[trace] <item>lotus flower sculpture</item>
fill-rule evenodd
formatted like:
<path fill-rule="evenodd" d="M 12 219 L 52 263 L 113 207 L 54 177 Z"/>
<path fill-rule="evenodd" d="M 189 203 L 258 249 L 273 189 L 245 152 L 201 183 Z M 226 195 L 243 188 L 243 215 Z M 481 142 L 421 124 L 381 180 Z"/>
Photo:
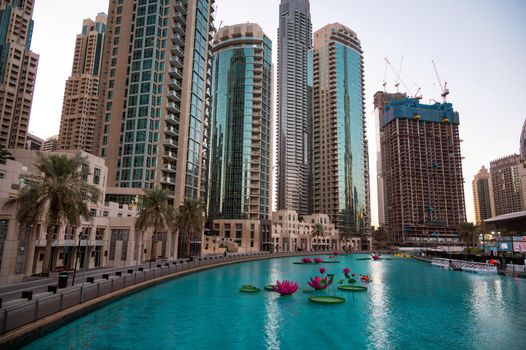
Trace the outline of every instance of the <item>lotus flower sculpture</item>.
<path fill-rule="evenodd" d="M 309 283 L 308 281 L 308 285 L 317 290 L 322 290 L 328 288 L 330 285 L 330 283 L 327 276 L 323 278 L 319 276 L 317 276 L 314 278 L 311 277 Z"/>
<path fill-rule="evenodd" d="M 307 257 L 306 257 L 302 259 L 302 262 L 308 264 L 312 263 L 312 262 L 311 258 Z"/>
<path fill-rule="evenodd" d="M 277 285 L 273 287 L 273 290 L 283 296 L 287 296 L 291 295 L 297 291 L 298 287 L 298 286 L 297 282 L 294 282 L 286 280 L 281 281 L 280 283 L 279 279 L 276 284 Z"/>
<path fill-rule="evenodd" d="M 314 263 L 319 264 L 320 262 L 321 264 L 323 260 L 321 258 L 317 257 L 315 258 L 314 259 Z"/>
<path fill-rule="evenodd" d="M 320 273 L 323 274 L 325 273 L 326 269 L 323 267 L 322 266 L 319 270 Z"/>
<path fill-rule="evenodd" d="M 350 273 L 350 269 L 347 267 L 343 269 L 343 273 L 346 275 L 348 275 Z"/>

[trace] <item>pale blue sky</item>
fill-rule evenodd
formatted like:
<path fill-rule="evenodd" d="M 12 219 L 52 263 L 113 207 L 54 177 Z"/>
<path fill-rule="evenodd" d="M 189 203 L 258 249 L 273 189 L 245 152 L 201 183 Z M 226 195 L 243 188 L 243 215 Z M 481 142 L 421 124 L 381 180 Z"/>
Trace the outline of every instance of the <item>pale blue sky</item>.
<path fill-rule="evenodd" d="M 526 1 L 518 0 L 311 0 L 311 12 L 314 31 L 331 22 L 340 22 L 358 33 L 365 55 L 366 100 L 370 149 L 371 197 L 373 224 L 377 224 L 376 173 L 376 135 L 372 104 L 372 97 L 375 91 L 381 90 L 384 77 L 384 58 L 387 54 L 395 67 L 404 56 L 402 77 L 414 94 L 419 86 L 423 89 L 423 101 L 441 98 L 430 59 L 436 61 L 442 79 L 447 81 L 451 92 L 449 100 L 460 113 L 464 178 L 468 220 L 474 220 L 471 180 L 480 167 L 499 157 L 518 152 L 520 131 L 526 115 Z M 108 0 L 36 0 L 34 16 L 35 23 L 32 50 L 41 55 L 30 125 L 30 131 L 42 137 L 58 134 L 65 81 L 71 72 L 75 36 L 80 31 L 83 18 L 94 17 L 99 12 L 107 12 Z M 278 22 L 278 0 L 217 0 L 216 27 L 222 21 L 225 26 L 248 21 L 259 23 L 275 45 Z M 388 89 L 393 90 L 394 76 L 388 71 Z"/>

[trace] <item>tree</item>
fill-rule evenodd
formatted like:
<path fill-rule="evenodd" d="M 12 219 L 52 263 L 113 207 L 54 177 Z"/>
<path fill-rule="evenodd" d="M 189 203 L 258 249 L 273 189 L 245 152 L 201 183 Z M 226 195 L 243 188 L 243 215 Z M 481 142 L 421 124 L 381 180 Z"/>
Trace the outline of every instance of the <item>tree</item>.
<path fill-rule="evenodd" d="M 312 228 L 312 236 L 315 237 L 319 237 L 324 235 L 324 229 L 322 224 L 320 223 L 315 223 Z M 319 250 L 319 243 L 317 247 Z"/>
<path fill-rule="evenodd" d="M 377 243 L 377 248 L 380 249 L 385 247 L 385 245 L 389 238 L 388 232 L 385 230 L 383 226 L 379 226 L 378 228 L 374 230 L 373 235 L 374 242 Z"/>
<path fill-rule="evenodd" d="M 179 239 L 181 244 L 180 245 L 184 250 L 184 257 L 190 257 L 190 237 L 194 238 L 202 233 L 204 225 L 205 219 L 203 215 L 204 210 L 201 202 L 197 199 L 186 198 L 183 203 L 179 208 L 176 214 L 175 225 L 178 231 Z"/>
<path fill-rule="evenodd" d="M 468 247 L 472 247 L 475 246 L 478 238 L 478 232 L 477 225 L 476 227 L 473 223 L 468 222 L 460 224 L 459 229 L 459 237 L 460 241 L 467 245 Z"/>
<path fill-rule="evenodd" d="M 348 242 L 346 241 L 352 237 L 352 230 L 348 227 L 344 227 L 343 229 L 339 231 L 339 237 L 342 242 Z"/>
<path fill-rule="evenodd" d="M 175 211 L 172 205 L 169 204 L 169 194 L 165 191 L 161 189 L 151 189 L 145 191 L 145 195 L 136 222 L 136 229 L 142 233 L 142 241 L 144 241 L 144 234 L 148 229 L 153 228 L 152 238 L 151 243 L 150 262 L 156 258 L 154 254 L 154 246 L 156 237 L 159 231 L 166 229 L 172 229 L 175 225 Z M 141 251 L 141 247 L 139 245 L 139 252 Z"/>
<path fill-rule="evenodd" d="M 49 274 L 53 233 L 59 230 L 61 225 L 74 226 L 79 226 L 81 217 L 87 221 L 91 219 L 88 202 L 96 203 L 100 195 L 100 191 L 96 186 L 89 184 L 83 180 L 88 174 L 86 170 L 81 170 L 81 166 L 87 161 L 79 154 L 71 158 L 66 155 L 52 155 L 46 156 L 39 154 L 35 166 L 40 174 L 30 174 L 22 176 L 21 179 L 24 184 L 17 197 L 7 202 L 5 206 L 17 205 L 17 218 L 20 223 L 29 224 L 34 224 L 41 220 L 44 220 L 46 231 L 46 244 L 43 263 L 42 274 Z"/>
<path fill-rule="evenodd" d="M 3 146 L 0 146 L 0 162 L 4 162 L 4 161 L 9 159 L 10 160 L 15 160 L 15 159 L 10 152 L 6 150 Z"/>

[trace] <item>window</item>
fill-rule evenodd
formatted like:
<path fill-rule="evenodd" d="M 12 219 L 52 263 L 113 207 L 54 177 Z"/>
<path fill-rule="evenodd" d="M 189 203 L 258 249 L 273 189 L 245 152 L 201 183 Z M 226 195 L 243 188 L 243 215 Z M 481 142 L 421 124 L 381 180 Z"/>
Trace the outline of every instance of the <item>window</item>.
<path fill-rule="evenodd" d="M 100 176 L 101 170 L 97 168 L 95 168 L 94 171 L 93 183 L 98 185 L 100 182 Z"/>

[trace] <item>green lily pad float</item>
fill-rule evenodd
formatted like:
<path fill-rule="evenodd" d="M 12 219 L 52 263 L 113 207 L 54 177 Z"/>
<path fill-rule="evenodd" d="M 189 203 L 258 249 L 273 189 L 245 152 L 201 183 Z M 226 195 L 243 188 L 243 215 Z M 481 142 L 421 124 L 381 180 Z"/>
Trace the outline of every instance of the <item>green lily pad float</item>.
<path fill-rule="evenodd" d="M 268 285 L 263 288 L 267 291 L 272 291 L 274 290 L 273 287 L 277 286 L 275 285 Z"/>
<path fill-rule="evenodd" d="M 241 292 L 246 293 L 255 293 L 260 292 L 260 289 L 255 287 L 242 287 L 238 290 Z"/>
<path fill-rule="evenodd" d="M 313 293 L 314 291 L 314 289 L 305 289 L 304 288 L 303 293 Z"/>
<path fill-rule="evenodd" d="M 297 264 L 301 265 L 306 264 L 312 264 L 312 263 L 298 262 L 293 262 L 293 264 Z"/>
<path fill-rule="evenodd" d="M 308 298 L 308 300 L 315 303 L 324 304 L 338 304 L 345 303 L 346 299 L 341 297 L 333 296 L 312 296 Z"/>
<path fill-rule="evenodd" d="M 330 260 L 328 261 L 322 261 L 322 263 L 340 263 L 340 261 Z"/>
<path fill-rule="evenodd" d="M 361 286 L 346 285 L 342 286 L 340 286 L 336 287 L 340 290 L 347 291 L 367 291 L 367 287 Z"/>
<path fill-rule="evenodd" d="M 371 258 L 358 258 L 355 260 L 371 260 Z"/>
<path fill-rule="evenodd" d="M 258 288 L 252 285 L 248 284 L 246 284 L 248 285 L 243 285 L 242 288 Z"/>

